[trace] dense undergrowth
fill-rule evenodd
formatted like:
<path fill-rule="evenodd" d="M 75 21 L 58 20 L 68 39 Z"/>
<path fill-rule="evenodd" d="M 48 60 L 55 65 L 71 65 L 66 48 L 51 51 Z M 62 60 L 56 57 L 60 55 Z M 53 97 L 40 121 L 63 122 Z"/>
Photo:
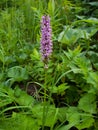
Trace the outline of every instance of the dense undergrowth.
<path fill-rule="evenodd" d="M 94 0 L 93 2 L 89 0 L 23 0 L 0 0 L 0 130 L 57 130 L 98 130 L 98 2 Z M 53 48 L 53 52 L 49 62 L 47 71 L 44 69 L 44 65 L 41 59 L 40 52 L 40 39 L 41 35 L 40 26 L 41 17 L 46 14 L 50 15 L 51 20 Z"/>

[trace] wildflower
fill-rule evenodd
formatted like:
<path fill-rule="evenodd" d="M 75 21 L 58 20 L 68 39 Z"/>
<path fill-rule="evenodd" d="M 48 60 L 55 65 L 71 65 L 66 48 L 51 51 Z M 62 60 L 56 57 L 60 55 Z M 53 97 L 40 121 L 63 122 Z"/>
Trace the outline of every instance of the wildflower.
<path fill-rule="evenodd" d="M 43 62 L 47 65 L 49 58 L 52 52 L 52 38 L 51 40 L 52 30 L 50 24 L 50 17 L 48 16 L 42 16 L 41 27 L 41 45 L 40 50 L 42 57 Z"/>

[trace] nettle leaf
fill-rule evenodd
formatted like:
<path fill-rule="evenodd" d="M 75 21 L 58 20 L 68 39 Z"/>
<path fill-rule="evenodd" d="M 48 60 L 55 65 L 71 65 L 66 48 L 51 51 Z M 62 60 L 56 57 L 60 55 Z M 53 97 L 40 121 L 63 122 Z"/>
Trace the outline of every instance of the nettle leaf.
<path fill-rule="evenodd" d="M 9 69 L 7 75 L 8 73 L 8 77 L 13 79 L 15 81 L 20 81 L 28 79 L 28 74 L 25 68 L 23 68 L 19 66 L 15 66 Z"/>
<path fill-rule="evenodd" d="M 95 95 L 91 93 L 88 93 L 84 95 L 79 101 L 78 108 L 86 112 L 92 113 L 90 114 L 96 113 L 96 107 L 97 109 L 96 102 L 96 96 Z"/>

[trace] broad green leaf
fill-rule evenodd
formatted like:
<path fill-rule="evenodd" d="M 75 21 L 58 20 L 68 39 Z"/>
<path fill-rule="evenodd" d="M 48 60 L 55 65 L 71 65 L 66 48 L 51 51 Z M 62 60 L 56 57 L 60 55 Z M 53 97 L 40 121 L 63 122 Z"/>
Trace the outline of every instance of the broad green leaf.
<path fill-rule="evenodd" d="M 17 61 L 21 62 L 20 63 L 26 59 L 27 58 L 27 54 L 23 53 L 18 56 L 17 57 Z"/>
<path fill-rule="evenodd" d="M 82 30 L 81 29 L 81 34 L 82 34 L 80 38 L 89 39 L 90 39 L 90 37 L 94 35 L 98 30 L 98 28 L 96 27 L 88 27 L 86 28 Z"/>
<path fill-rule="evenodd" d="M 61 127 L 54 129 L 57 130 L 70 130 L 71 127 L 75 126 L 75 123 L 71 123 L 67 125 L 64 125 Z"/>
<path fill-rule="evenodd" d="M 80 130 L 81 130 L 85 128 L 88 128 L 92 126 L 94 122 L 94 120 L 92 116 L 87 114 L 88 115 L 84 114 L 81 114 L 81 119 L 79 124 L 75 126 Z"/>
<path fill-rule="evenodd" d="M 92 5 L 93 6 L 98 6 L 98 2 L 97 1 L 95 2 L 89 2 L 88 4 Z"/>
<path fill-rule="evenodd" d="M 58 120 L 60 120 L 61 122 L 66 121 L 66 113 L 68 108 L 66 107 L 61 107 L 60 109 L 59 107 Z"/>
<path fill-rule="evenodd" d="M 96 105 L 96 96 L 95 95 L 91 93 L 88 93 L 84 95 L 83 96 L 79 101 L 79 103 L 78 108 L 86 112 L 91 113 L 91 114 L 96 113 L 97 106 Z"/>
<path fill-rule="evenodd" d="M 69 27 L 65 28 L 65 30 L 59 34 L 58 41 L 62 43 L 64 43 L 68 45 L 76 43 L 80 36 L 80 30 L 76 29 L 68 28 Z"/>
<path fill-rule="evenodd" d="M 64 111 L 66 112 L 66 118 L 65 122 L 67 120 L 69 123 L 67 125 L 63 125 L 63 126 L 56 129 L 57 130 L 71 130 L 69 129 L 73 127 L 73 126 L 79 129 L 80 130 L 91 127 L 93 125 L 94 121 L 93 117 L 92 116 L 92 115 L 85 113 L 83 113 L 79 112 L 78 108 L 74 107 L 70 107 L 66 110 L 68 111 Z"/>
<path fill-rule="evenodd" d="M 14 102 L 18 103 L 20 106 L 31 106 L 32 108 L 33 104 L 34 106 L 35 100 L 32 96 L 28 95 L 25 91 L 21 90 L 17 85 L 16 88 L 14 90 L 8 87 L 3 88 L 5 89 L 0 89 L 0 105 L 3 106 L 11 103 Z"/>
<path fill-rule="evenodd" d="M 98 24 L 98 19 L 96 18 L 90 17 L 92 18 L 82 20 L 86 22 L 88 23 L 97 24 Z M 96 28 L 97 29 L 98 31 L 98 28 Z"/>
<path fill-rule="evenodd" d="M 76 28 L 74 29 L 67 26 L 66 28 L 65 26 L 65 30 L 60 33 L 58 39 L 59 42 L 63 43 L 68 45 L 76 43 L 78 40 L 79 39 L 81 38 L 86 39 L 90 39 L 90 37 L 94 35 L 98 30 L 98 28 L 94 27 L 88 27 L 84 29 L 78 28 Z"/>
<path fill-rule="evenodd" d="M 50 106 L 46 106 L 46 112 L 45 110 L 46 115 L 44 119 L 45 121 L 45 126 L 52 127 L 56 122 L 58 117 L 59 109 L 54 107 L 53 105 L 48 105 Z M 41 104 L 36 104 L 38 105 L 34 105 L 32 109 L 32 113 L 35 118 L 37 118 L 39 126 L 40 125 L 42 125 L 43 115 L 43 107 L 45 107 Z"/>
<path fill-rule="evenodd" d="M 14 130 L 12 129 L 17 130 L 30 130 L 34 129 L 35 130 L 39 130 L 40 128 L 40 126 L 38 124 L 37 119 L 35 119 L 30 116 L 23 113 L 15 113 L 15 111 L 12 115 L 12 117 L 3 119 L 0 119 L 0 130 Z"/>
<path fill-rule="evenodd" d="M 14 90 L 14 96 L 17 98 L 21 96 L 21 88 L 20 90 L 19 86 L 16 86 Z"/>
<path fill-rule="evenodd" d="M 33 106 L 33 105 L 35 101 L 33 97 L 29 95 L 24 91 L 23 92 L 20 88 L 16 87 L 14 91 L 15 101 L 20 105 L 29 106 Z"/>
<path fill-rule="evenodd" d="M 80 121 L 80 113 L 79 113 L 77 108 L 75 107 L 69 107 L 68 111 L 66 112 L 66 116 L 67 122 L 68 120 L 70 124 L 71 123 L 78 124 Z"/>
<path fill-rule="evenodd" d="M 8 70 L 8 77 L 13 79 L 15 81 L 20 81 L 28 79 L 28 74 L 25 68 L 23 68 L 19 66 L 15 66 L 11 68 Z"/>
<path fill-rule="evenodd" d="M 98 63 L 95 63 L 94 66 L 98 71 Z"/>
<path fill-rule="evenodd" d="M 68 111 L 65 111 L 66 115 L 66 119 L 65 122 L 66 120 L 70 123 L 67 125 L 63 125 L 63 126 L 56 129 L 57 130 L 71 130 L 69 129 L 77 124 L 79 124 L 80 120 L 80 113 L 79 113 L 77 108 L 75 107 L 70 107 L 66 110 Z"/>
<path fill-rule="evenodd" d="M 74 126 L 75 127 L 79 129 L 80 130 L 85 129 L 83 128 L 88 128 L 92 126 L 94 122 L 94 120 L 92 116 L 93 115 L 91 115 L 87 113 L 81 113 L 78 109 L 77 107 L 70 107 L 65 111 L 66 113 L 66 118 L 65 122 L 67 120 L 69 122 L 68 125 L 65 125 L 61 127 L 56 129 L 57 130 L 70 130 L 70 128 Z"/>
<path fill-rule="evenodd" d="M 96 72 L 89 72 L 89 74 L 87 78 L 86 77 L 87 83 L 88 83 L 92 84 L 94 88 L 98 89 L 98 76 Z"/>

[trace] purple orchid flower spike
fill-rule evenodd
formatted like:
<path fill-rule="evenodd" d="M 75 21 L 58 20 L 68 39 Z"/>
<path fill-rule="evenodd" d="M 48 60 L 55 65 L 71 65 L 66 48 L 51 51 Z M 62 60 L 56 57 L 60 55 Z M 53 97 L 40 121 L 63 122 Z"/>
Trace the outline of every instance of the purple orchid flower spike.
<path fill-rule="evenodd" d="M 42 16 L 41 25 L 41 45 L 40 50 L 43 62 L 45 63 L 45 65 L 46 67 L 50 56 L 52 52 L 53 45 L 52 44 L 52 37 L 51 39 L 52 35 L 52 30 L 50 24 L 50 17 L 45 15 L 46 16 Z"/>

